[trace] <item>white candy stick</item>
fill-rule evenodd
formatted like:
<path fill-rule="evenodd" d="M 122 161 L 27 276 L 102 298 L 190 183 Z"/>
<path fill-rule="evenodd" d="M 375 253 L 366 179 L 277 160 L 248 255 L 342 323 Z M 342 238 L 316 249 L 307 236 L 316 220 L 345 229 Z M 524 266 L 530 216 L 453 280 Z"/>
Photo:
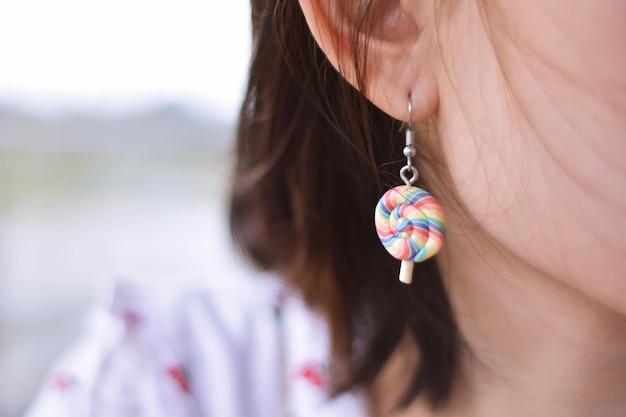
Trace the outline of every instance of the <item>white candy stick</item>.
<path fill-rule="evenodd" d="M 410 284 L 412 281 L 412 276 L 413 272 L 414 262 L 410 260 L 402 260 L 400 268 L 399 279 L 402 282 L 406 284 Z"/>

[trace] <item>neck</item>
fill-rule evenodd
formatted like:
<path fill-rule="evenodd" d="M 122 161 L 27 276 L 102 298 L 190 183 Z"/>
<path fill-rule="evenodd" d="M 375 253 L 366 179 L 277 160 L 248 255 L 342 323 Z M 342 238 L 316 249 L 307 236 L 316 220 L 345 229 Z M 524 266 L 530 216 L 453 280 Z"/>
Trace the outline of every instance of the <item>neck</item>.
<path fill-rule="evenodd" d="M 463 356 L 458 385 L 450 407 L 451 415 L 455 409 L 464 411 L 458 415 L 491 415 L 568 417 L 577 416 L 623 416 L 626 406 L 626 319 L 621 315 L 588 299 L 564 282 L 545 275 L 503 249 L 479 239 L 472 239 L 473 234 L 451 232 L 440 265 L 449 287 L 449 293 L 460 330 L 472 353 Z"/>

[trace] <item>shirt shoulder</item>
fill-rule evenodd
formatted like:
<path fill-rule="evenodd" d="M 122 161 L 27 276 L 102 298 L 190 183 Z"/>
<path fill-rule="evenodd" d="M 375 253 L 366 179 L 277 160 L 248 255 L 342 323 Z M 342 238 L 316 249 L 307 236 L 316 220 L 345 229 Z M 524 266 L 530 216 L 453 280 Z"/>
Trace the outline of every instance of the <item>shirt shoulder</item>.
<path fill-rule="evenodd" d="M 328 335 L 325 323 L 305 307 L 299 298 L 282 287 L 276 278 L 262 277 L 248 282 L 177 288 L 156 288 L 119 281 L 105 299 L 93 308 L 81 339 L 56 363 L 26 417 L 81 416 L 184 416 L 256 417 L 288 415 L 299 416 L 366 415 L 363 398 L 355 394 L 332 399 L 327 395 L 325 377 L 328 360 Z"/>

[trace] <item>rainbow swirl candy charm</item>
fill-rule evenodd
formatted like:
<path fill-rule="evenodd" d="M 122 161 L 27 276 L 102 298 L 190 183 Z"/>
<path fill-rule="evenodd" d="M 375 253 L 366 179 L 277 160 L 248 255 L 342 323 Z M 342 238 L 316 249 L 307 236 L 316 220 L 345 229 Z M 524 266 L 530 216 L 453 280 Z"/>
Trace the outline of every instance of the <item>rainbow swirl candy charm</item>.
<path fill-rule="evenodd" d="M 393 257 L 404 261 L 419 262 L 434 256 L 443 246 L 446 228 L 446 223 L 443 210 L 438 202 L 432 195 L 418 187 L 401 185 L 389 190 L 380 198 L 375 211 L 375 224 L 378 236 L 386 249 Z"/>

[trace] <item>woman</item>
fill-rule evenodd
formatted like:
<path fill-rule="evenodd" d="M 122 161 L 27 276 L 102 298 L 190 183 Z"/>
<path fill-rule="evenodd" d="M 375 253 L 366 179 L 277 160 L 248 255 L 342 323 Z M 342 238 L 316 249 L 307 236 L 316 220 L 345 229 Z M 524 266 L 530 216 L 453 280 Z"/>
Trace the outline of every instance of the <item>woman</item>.
<path fill-rule="evenodd" d="M 241 115 L 231 224 L 236 240 L 259 265 L 279 271 L 330 322 L 334 357 L 331 373 L 337 391 L 366 386 L 375 415 L 516 416 L 621 416 L 626 414 L 626 223 L 621 219 L 626 210 L 626 4 L 618 1 L 466 1 L 328 0 L 253 1 L 254 53 L 247 96 Z M 436 260 L 416 265 L 411 286 L 396 282 L 398 262 L 387 255 L 375 235 L 372 212 L 381 193 L 398 184 L 404 140 L 394 119 L 411 123 L 417 132 L 419 180 L 441 203 L 448 219 L 446 242 Z"/>
<path fill-rule="evenodd" d="M 240 118 L 230 223 L 236 243 L 261 268 L 276 273 L 324 318 L 329 328 L 332 359 L 326 368 L 323 357 L 293 369 L 294 360 L 325 349 L 325 330 L 292 298 L 280 296 L 272 306 L 261 301 L 284 293 L 250 291 L 235 304 L 222 294 L 188 293 L 169 316 L 147 314 L 149 303 L 133 289 L 120 288 L 102 320 L 115 330 L 112 337 L 91 336 L 73 358 L 92 358 L 80 372 L 54 372 L 50 387 L 59 392 L 45 394 L 32 410 L 30 416 L 68 415 L 319 416 L 625 416 L 626 408 L 626 224 L 621 217 L 626 211 L 626 48 L 626 3 L 615 0 L 580 1 L 562 0 L 422 1 L 372 0 L 253 0 L 253 48 L 249 85 Z M 410 286 L 398 281 L 399 262 L 390 256 L 376 236 L 374 209 L 384 191 L 403 183 L 397 172 L 409 161 L 418 169 L 418 184 L 437 198 L 448 218 L 445 243 L 436 257 L 415 265 Z M 415 134 L 416 158 L 404 154 L 404 132 L 410 124 Z M 310 386 L 346 394 L 329 401 L 297 384 L 305 379 Z"/>

